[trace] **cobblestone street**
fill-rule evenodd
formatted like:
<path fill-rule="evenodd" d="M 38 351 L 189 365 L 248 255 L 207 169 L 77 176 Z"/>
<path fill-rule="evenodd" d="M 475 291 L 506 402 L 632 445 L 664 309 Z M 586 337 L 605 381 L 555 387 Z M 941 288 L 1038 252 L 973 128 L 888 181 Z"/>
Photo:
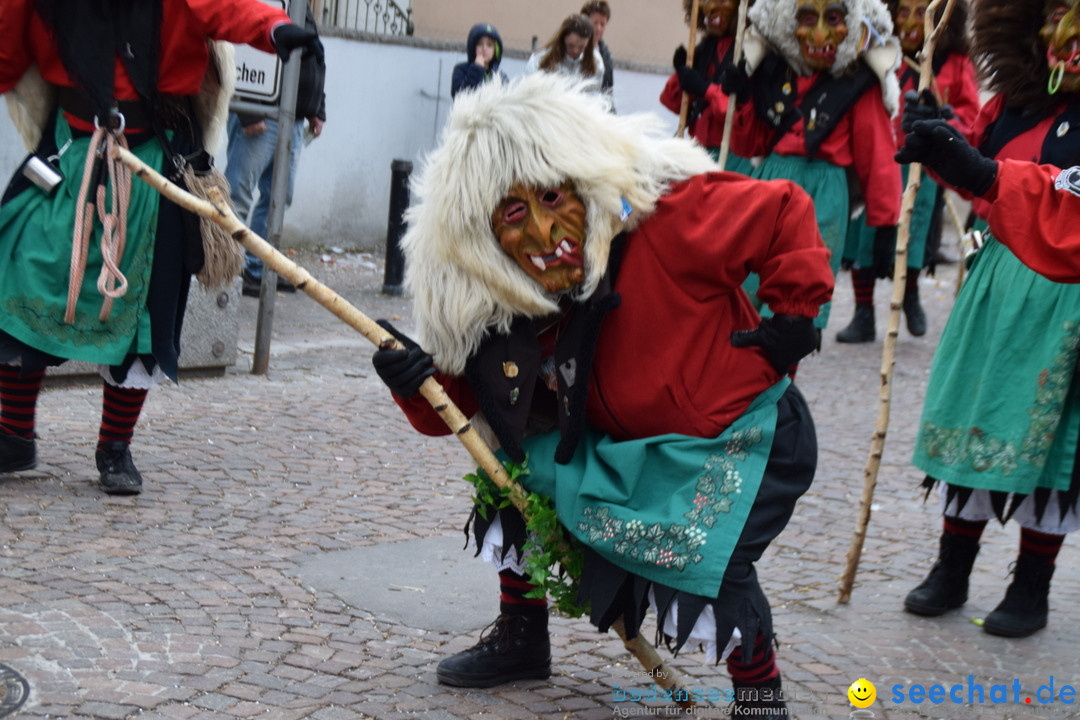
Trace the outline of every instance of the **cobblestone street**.
<path fill-rule="evenodd" d="M 27 679 L 31 693 L 15 718 L 182 720 L 218 718 L 299 719 L 603 718 L 628 715 L 670 717 L 671 704 L 633 699 L 653 687 L 615 635 L 601 635 L 584 619 L 553 618 L 553 678 L 468 691 L 436 684 L 437 660 L 469 646 L 497 612 L 497 575 L 462 546 L 471 487 L 460 478 L 474 467 L 459 443 L 415 434 L 370 366 L 371 344 L 303 294 L 278 294 L 269 374 L 250 374 L 258 300 L 241 297 L 241 360 L 221 377 L 188 377 L 151 391 L 132 449 L 146 486 L 139 497 L 109 497 L 99 490 L 93 456 L 101 398 L 99 382 L 60 378 L 50 381 L 38 404 L 38 469 L 0 477 L 0 662 Z M 993 610 L 1004 594 L 1018 542 L 1018 526 L 988 525 L 966 607 L 936 620 L 904 613 L 902 598 L 924 576 L 935 558 L 941 518 L 936 496 L 924 503 L 911 453 L 933 350 L 952 303 L 957 267 L 951 263 L 920 284 L 931 332 L 919 339 L 900 329 L 890 426 L 858 579 L 849 605 L 837 604 L 838 582 L 851 541 L 877 407 L 882 344 L 891 282 L 877 286 L 878 342 L 854 346 L 836 345 L 835 334 L 852 317 L 851 279 L 842 273 L 822 351 L 802 363 L 797 380 L 814 413 L 821 450 L 817 480 L 757 568 L 772 607 L 780 645 L 778 659 L 795 718 L 848 718 L 847 687 L 862 677 L 877 687 L 878 719 L 1080 718 L 1061 688 L 1080 686 L 1080 557 L 1075 538 L 1067 538 L 1052 585 L 1050 627 L 1023 641 L 992 637 L 971 621 Z M 409 330 L 409 302 L 381 295 L 382 264 L 371 255 L 302 253 L 294 258 L 372 318 L 387 317 Z M 689 650 L 671 661 L 694 688 L 730 688 L 725 668 L 705 664 L 703 654 Z M 910 689 L 960 685 L 962 702 L 913 703 Z M 701 707 L 696 717 L 721 717 L 726 707 Z M 994 685 L 1009 687 L 1006 700 L 991 701 Z"/>

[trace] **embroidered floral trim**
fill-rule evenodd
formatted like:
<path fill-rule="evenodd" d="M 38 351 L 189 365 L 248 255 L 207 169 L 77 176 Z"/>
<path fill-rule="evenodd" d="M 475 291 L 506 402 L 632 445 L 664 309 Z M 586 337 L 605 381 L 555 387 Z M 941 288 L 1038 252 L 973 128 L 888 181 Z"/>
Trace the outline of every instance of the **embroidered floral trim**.
<path fill-rule="evenodd" d="M 1059 352 L 1053 359 L 1050 366 L 1039 373 L 1034 393 L 1034 403 L 1027 410 L 1030 420 L 1027 431 L 1018 444 L 990 436 L 977 426 L 946 428 L 927 422 L 920 431 L 920 440 L 927 454 L 947 466 L 962 465 L 969 466 L 978 473 L 996 469 L 1007 476 L 1017 469 L 1021 460 L 1037 468 L 1044 467 L 1061 421 L 1077 363 L 1077 349 L 1080 344 L 1080 323 L 1065 322 Z"/>
<path fill-rule="evenodd" d="M 617 515 L 611 506 L 591 505 L 583 509 L 584 519 L 578 522 L 578 528 L 592 545 L 609 544 L 614 554 L 638 561 L 683 571 L 687 565 L 700 563 L 704 558 L 700 551 L 707 543 L 708 531 L 714 527 L 722 516 L 731 512 L 741 493 L 742 477 L 737 463 L 745 461 L 751 448 L 762 441 L 762 428 L 756 427 L 733 433 L 721 452 L 709 455 L 703 465 L 703 471 L 697 480 L 693 508 L 683 515 L 687 522 L 667 525 L 657 522 L 647 526 L 640 519 L 626 519 Z"/>

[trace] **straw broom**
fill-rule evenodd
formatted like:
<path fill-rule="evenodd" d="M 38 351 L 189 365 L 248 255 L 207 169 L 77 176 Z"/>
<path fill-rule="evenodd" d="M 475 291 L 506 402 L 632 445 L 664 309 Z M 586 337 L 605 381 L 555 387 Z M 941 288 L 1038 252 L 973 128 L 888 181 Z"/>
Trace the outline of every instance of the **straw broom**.
<path fill-rule="evenodd" d="M 864 484 L 859 504 L 859 510 L 853 540 L 847 553 L 845 570 L 840 580 L 839 604 L 848 604 L 866 535 L 871 512 L 871 505 L 880 465 L 887 431 L 891 401 L 892 378 L 901 311 L 904 297 L 907 271 L 906 261 L 914 199 L 921 183 L 921 163 L 911 163 L 908 180 L 902 199 L 900 223 L 896 246 L 892 294 L 887 332 L 884 342 L 881 366 L 881 387 L 879 395 L 879 410 L 868 459 L 864 472 Z M 918 89 L 920 94 L 929 86 L 932 78 L 932 59 L 939 34 L 946 26 L 955 1 L 948 0 L 940 23 L 935 28 L 934 19 L 942 0 L 933 0 L 928 6 L 925 17 L 924 43 L 920 55 L 921 62 Z"/>
<path fill-rule="evenodd" d="M 196 197 L 171 182 L 126 149 L 118 147 L 113 154 L 131 169 L 134 174 L 176 204 L 219 225 L 270 269 L 306 293 L 381 349 L 402 349 L 402 345 L 382 327 L 244 225 L 233 212 L 227 200 L 216 186 L 208 191 L 209 201 Z M 510 479 L 503 465 L 435 379 L 429 376 L 418 389 L 482 469 L 501 488 L 509 488 L 508 498 L 524 516 L 528 506 L 526 494 L 519 484 Z M 620 616 L 611 626 L 657 685 L 685 699 L 675 701 L 682 707 L 694 707 L 681 676 L 661 658 L 654 647 L 643 640 L 641 634 L 628 640 L 623 620 Z"/>
<path fill-rule="evenodd" d="M 693 67 L 694 58 L 696 47 L 696 40 L 699 12 L 699 0 L 693 0 L 691 10 L 689 37 L 687 53 L 687 63 L 688 67 Z M 686 127 L 689 108 L 690 98 L 689 94 L 684 91 L 682 94 L 679 123 L 676 135 L 680 138 L 684 137 Z"/>

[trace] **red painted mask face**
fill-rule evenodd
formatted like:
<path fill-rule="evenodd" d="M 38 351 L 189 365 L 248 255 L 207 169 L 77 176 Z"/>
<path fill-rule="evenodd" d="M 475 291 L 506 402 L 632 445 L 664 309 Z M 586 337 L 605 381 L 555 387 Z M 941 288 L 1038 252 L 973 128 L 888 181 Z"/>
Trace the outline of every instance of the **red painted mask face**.
<path fill-rule="evenodd" d="M 1049 0 L 1045 5 L 1045 22 L 1039 33 L 1040 38 L 1047 51 L 1047 58 L 1050 75 L 1048 90 L 1052 95 L 1058 92 L 1073 93 L 1080 91 L 1080 0 Z"/>
<path fill-rule="evenodd" d="M 704 0 L 700 5 L 699 11 L 704 21 L 706 30 L 709 35 L 719 37 L 731 35 L 735 30 L 735 23 L 738 7 L 738 0 Z"/>
<path fill-rule="evenodd" d="M 906 55 L 913 56 L 921 50 L 923 44 L 925 16 L 928 4 L 927 0 L 900 0 L 894 19 L 896 34 Z"/>
<path fill-rule="evenodd" d="M 517 262 L 522 269 L 548 292 L 554 293 L 567 290 L 583 282 L 585 276 L 584 261 L 585 225 L 586 209 L 569 181 L 559 186 L 547 187 L 529 187 L 519 183 L 514 185 L 496 208 L 492 216 L 493 231 L 504 251 Z"/>
<path fill-rule="evenodd" d="M 828 70 L 835 63 L 838 48 L 848 35 L 847 10 L 845 6 L 835 0 L 800 0 L 796 10 L 797 26 L 795 33 L 804 60 L 813 71 Z"/>

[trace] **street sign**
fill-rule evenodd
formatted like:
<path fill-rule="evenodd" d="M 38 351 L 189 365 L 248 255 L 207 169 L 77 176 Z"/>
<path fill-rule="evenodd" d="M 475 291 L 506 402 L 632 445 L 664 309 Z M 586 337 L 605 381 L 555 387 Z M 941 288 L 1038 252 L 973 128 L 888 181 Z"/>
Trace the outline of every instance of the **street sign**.
<path fill-rule="evenodd" d="M 276 54 L 263 52 L 244 44 L 236 44 L 235 49 L 235 58 L 236 76 L 235 97 L 240 100 L 264 104 L 274 105 L 278 103 L 282 73 L 282 63 Z M 264 3 L 287 11 L 287 3 L 283 0 L 262 0 Z"/>

